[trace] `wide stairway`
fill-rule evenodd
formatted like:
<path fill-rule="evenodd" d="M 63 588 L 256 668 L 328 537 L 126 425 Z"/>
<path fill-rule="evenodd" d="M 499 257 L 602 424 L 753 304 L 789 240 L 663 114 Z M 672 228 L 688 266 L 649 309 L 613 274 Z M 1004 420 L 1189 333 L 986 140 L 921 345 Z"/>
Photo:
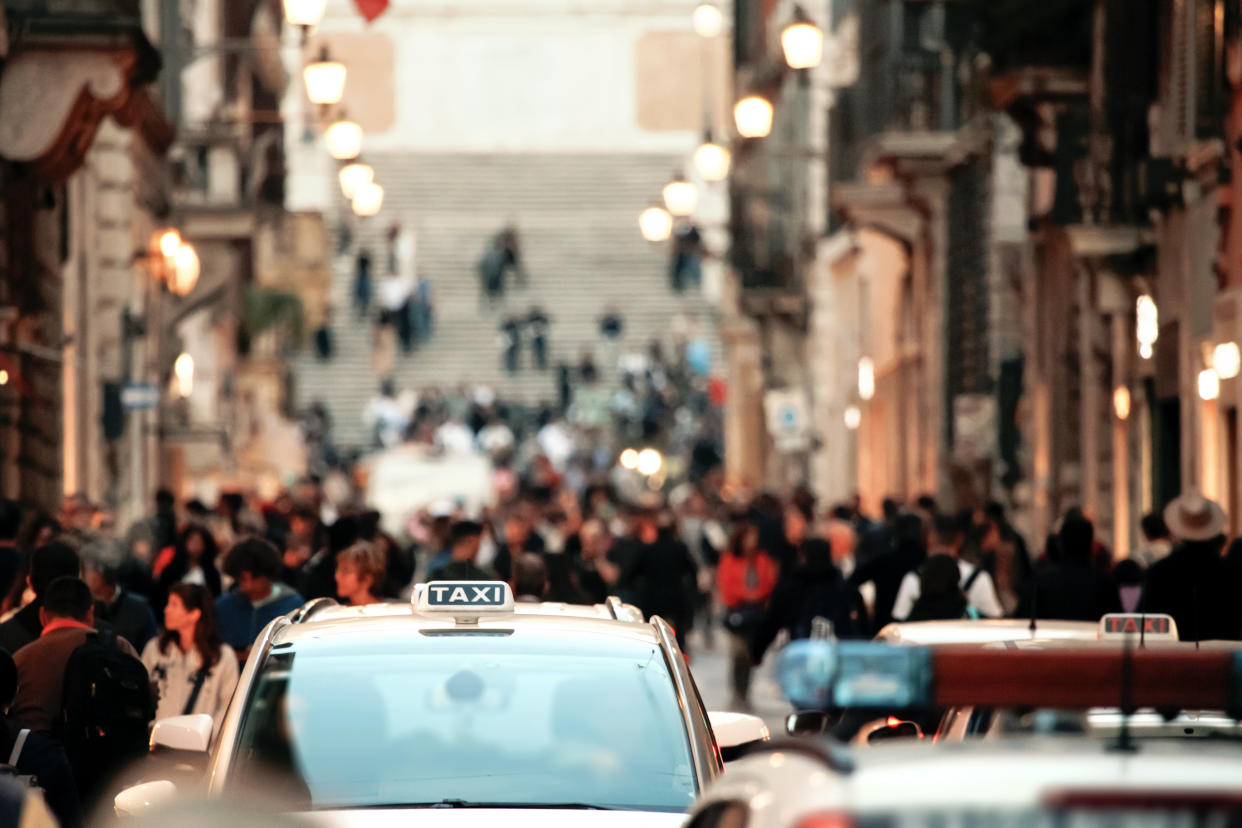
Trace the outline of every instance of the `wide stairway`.
<path fill-rule="evenodd" d="M 643 346 L 654 338 L 668 346 L 674 317 L 680 313 L 696 314 L 700 328 L 714 336 L 710 309 L 697 292 L 672 293 L 668 275 L 670 243 L 649 244 L 638 233 L 637 216 L 659 192 L 678 160 L 663 155 L 463 154 L 367 155 L 386 194 L 382 213 L 360 223 L 355 244 L 370 250 L 376 286 L 386 266 L 385 230 L 395 221 L 418 230 L 418 271 L 434 283 L 436 319 L 432 337 L 407 356 L 398 351 L 393 376 L 398 388 L 455 388 L 480 384 L 489 386 L 505 399 L 531 404 L 557 400 L 555 365 L 563 361 L 575 366 L 584 352 L 592 352 L 610 388 L 617 380 L 598 330 L 598 317 L 611 305 L 624 319 L 623 345 Z M 333 281 L 335 355 L 330 362 L 319 362 L 308 348 L 294 360 L 298 406 L 324 400 L 333 416 L 335 442 L 342 447 L 366 445 L 361 412 L 380 384 L 371 363 L 375 311 L 361 322 L 352 309 L 353 254 L 335 259 Z M 509 277 L 506 295 L 493 306 L 481 301 L 477 263 L 490 239 L 509 222 L 517 227 L 529 282 L 522 288 Z M 534 370 L 529 347 L 524 345 L 519 373 L 511 376 L 503 371 L 499 326 L 509 314 L 524 316 L 535 306 L 550 317 L 548 371 Z"/>

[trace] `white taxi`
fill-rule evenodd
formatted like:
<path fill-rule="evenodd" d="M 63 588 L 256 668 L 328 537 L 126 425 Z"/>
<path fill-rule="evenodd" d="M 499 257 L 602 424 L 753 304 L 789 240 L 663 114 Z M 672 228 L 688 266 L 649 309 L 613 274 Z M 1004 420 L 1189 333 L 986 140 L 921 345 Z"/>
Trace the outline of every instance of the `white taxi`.
<path fill-rule="evenodd" d="M 824 828 L 910 826 L 1196 825 L 1235 824 L 1242 815 L 1242 753 L 1236 745 L 1201 741 L 1104 739 L 1056 734 L 944 743 L 926 739 L 884 743 L 859 751 L 820 739 L 770 744 L 731 765 L 728 774 L 710 785 L 692 807 L 687 828 Z M 1059 707 L 1082 710 L 1100 706 L 1101 699 L 1124 698 L 1134 707 L 1239 709 L 1242 659 L 1222 647 L 1195 651 L 1180 647 L 1155 647 L 1144 650 L 1091 646 L 1047 648 L 899 647 L 873 643 L 809 641 L 792 644 L 781 657 L 781 683 L 793 703 L 803 707 L 851 705 L 913 707 L 974 703 L 987 706 L 1038 705 L 1041 699 L 1055 699 Z"/>
<path fill-rule="evenodd" d="M 768 738 L 762 719 L 729 713 L 714 730 L 669 625 L 657 617 L 646 623 L 628 619 L 632 610 L 616 600 L 591 608 L 515 604 L 508 585 L 500 582 L 432 582 L 417 590 L 412 603 L 346 608 L 322 599 L 268 625 L 255 644 L 209 757 L 207 795 L 232 798 L 261 792 L 279 798 L 279 810 L 306 813 L 323 825 L 408 825 L 416 809 L 421 825 L 471 826 L 516 819 L 549 826 L 677 825 L 696 794 L 722 771 L 721 750 Z M 152 743 L 167 749 L 207 751 L 211 722 L 194 715 L 157 722 Z M 140 812 L 176 793 L 170 779 L 127 788 L 114 801 L 118 815 Z"/>

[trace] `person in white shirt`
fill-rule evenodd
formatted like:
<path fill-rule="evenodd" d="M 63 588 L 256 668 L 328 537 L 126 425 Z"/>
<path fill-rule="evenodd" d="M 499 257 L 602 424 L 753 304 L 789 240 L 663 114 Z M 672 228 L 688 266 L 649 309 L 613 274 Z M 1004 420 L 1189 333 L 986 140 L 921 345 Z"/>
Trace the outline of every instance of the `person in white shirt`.
<path fill-rule="evenodd" d="M 178 583 L 170 587 L 168 601 L 164 610 L 165 632 L 148 642 L 142 653 L 142 660 L 159 694 L 156 719 L 189 714 L 207 714 L 212 716 L 214 731 L 218 731 L 239 676 L 238 660 L 232 648 L 221 642 L 216 625 L 214 599 L 207 589 L 196 584 Z"/>
<path fill-rule="evenodd" d="M 956 559 L 961 577 L 960 584 L 969 606 L 974 608 L 982 616 L 992 618 L 1003 618 L 1004 612 L 999 600 L 990 573 L 958 557 L 963 535 L 956 519 L 949 515 L 936 515 L 928 555 L 947 554 Z M 920 595 L 920 579 L 917 570 L 906 574 L 901 583 L 892 611 L 892 617 L 900 622 L 906 620 Z"/>

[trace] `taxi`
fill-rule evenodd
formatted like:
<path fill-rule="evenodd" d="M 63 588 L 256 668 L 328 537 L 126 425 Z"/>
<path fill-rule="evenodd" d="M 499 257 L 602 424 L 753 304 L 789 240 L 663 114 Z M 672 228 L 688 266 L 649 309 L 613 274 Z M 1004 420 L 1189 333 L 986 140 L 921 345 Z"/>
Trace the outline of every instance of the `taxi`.
<path fill-rule="evenodd" d="M 1061 734 L 1053 727 L 1048 733 L 949 743 L 928 739 L 881 743 L 859 751 L 822 739 L 769 744 L 731 765 L 727 775 L 709 785 L 691 810 L 687 828 L 842 828 L 846 826 L 1063 825 L 1141 825 L 1234 824 L 1242 814 L 1242 753 L 1236 745 L 1215 741 L 1103 739 Z M 1241 710 L 1242 662 L 1237 650 L 1156 646 L 1146 649 L 1067 645 L 1055 648 L 899 647 L 874 643 L 809 641 L 792 644 L 781 656 L 781 684 L 790 701 L 801 708 L 866 706 L 904 708 L 974 704 L 991 707 L 1034 706 L 1053 699 L 1058 707 L 1082 711 L 1101 707 L 1111 699 L 1125 698 L 1135 708 Z"/>
<path fill-rule="evenodd" d="M 255 643 L 214 744 L 210 716 L 181 716 L 156 723 L 151 742 L 162 750 L 208 752 L 208 796 L 229 799 L 262 793 L 276 799 L 279 811 L 306 812 L 316 825 L 409 825 L 415 810 L 420 824 L 464 826 L 516 819 L 544 825 L 677 825 L 696 794 L 723 772 L 722 750 L 767 739 L 767 727 L 756 717 L 706 712 L 669 625 L 658 617 L 636 621 L 633 608 L 614 599 L 595 606 L 517 604 L 504 582 L 430 582 L 416 590 L 411 602 L 348 608 L 323 598 L 271 623 Z M 177 794 L 175 780 L 154 780 L 122 791 L 113 802 L 118 815 L 136 814 Z"/>

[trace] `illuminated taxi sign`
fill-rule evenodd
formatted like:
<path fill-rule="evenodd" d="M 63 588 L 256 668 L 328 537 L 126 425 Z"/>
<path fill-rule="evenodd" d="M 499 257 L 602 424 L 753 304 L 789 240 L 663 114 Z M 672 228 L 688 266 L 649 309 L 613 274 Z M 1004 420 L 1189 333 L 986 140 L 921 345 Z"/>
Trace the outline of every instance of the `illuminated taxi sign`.
<path fill-rule="evenodd" d="M 503 582 L 463 581 L 433 581 L 424 585 L 422 589 L 415 592 L 416 610 L 425 613 L 442 613 L 460 617 L 477 617 L 483 614 L 512 613 L 514 609 L 514 599 L 509 585 Z"/>
<path fill-rule="evenodd" d="M 1168 641 L 1178 641 L 1177 625 L 1171 616 L 1159 614 L 1114 613 L 1103 616 L 1100 621 L 1098 639 L 1103 640 L 1131 637 Z"/>

